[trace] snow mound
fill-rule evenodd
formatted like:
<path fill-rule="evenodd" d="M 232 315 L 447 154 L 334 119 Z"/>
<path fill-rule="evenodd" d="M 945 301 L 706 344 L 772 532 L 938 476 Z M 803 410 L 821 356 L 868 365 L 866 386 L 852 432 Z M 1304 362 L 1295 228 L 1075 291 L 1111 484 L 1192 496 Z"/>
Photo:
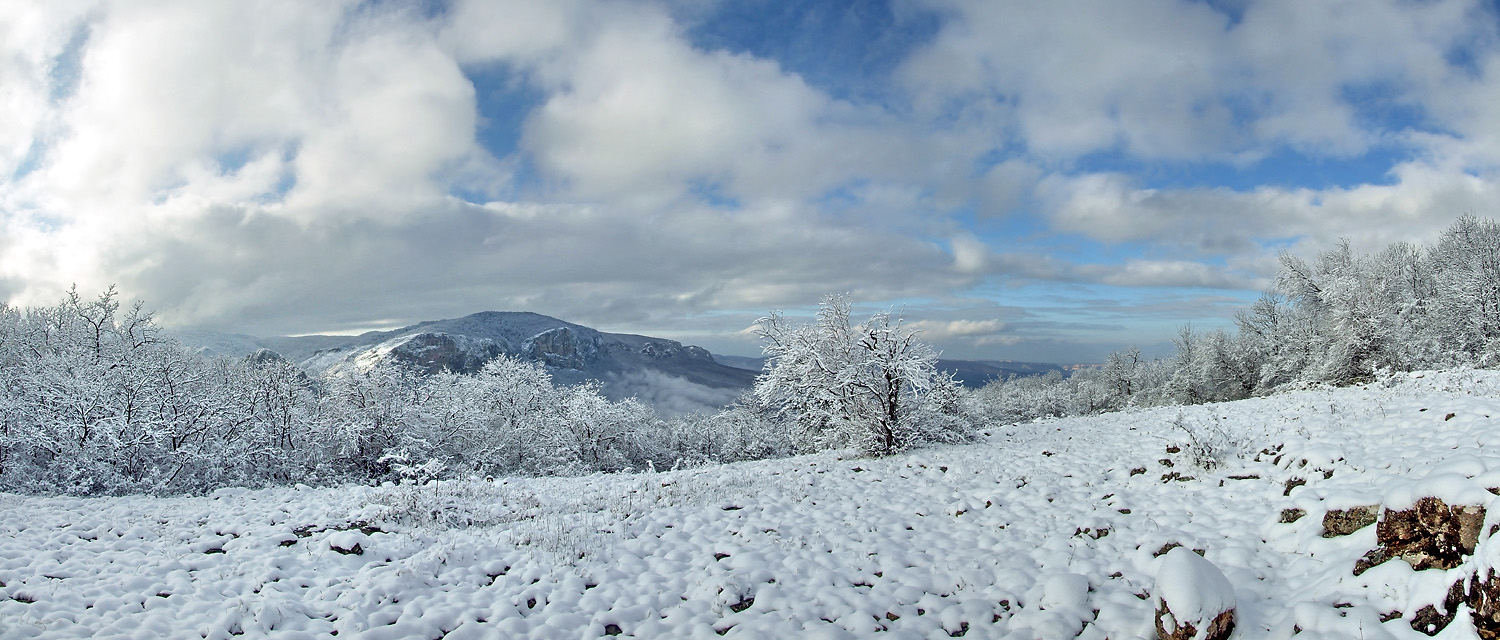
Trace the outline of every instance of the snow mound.
<path fill-rule="evenodd" d="M 1154 602 L 1159 611 L 1166 612 L 1161 615 L 1163 627 L 1170 630 L 1190 625 L 1201 633 L 1205 632 L 1217 617 L 1236 608 L 1237 602 L 1234 589 L 1222 572 L 1210 562 L 1192 551 L 1178 546 L 1167 553 L 1157 574 Z"/>

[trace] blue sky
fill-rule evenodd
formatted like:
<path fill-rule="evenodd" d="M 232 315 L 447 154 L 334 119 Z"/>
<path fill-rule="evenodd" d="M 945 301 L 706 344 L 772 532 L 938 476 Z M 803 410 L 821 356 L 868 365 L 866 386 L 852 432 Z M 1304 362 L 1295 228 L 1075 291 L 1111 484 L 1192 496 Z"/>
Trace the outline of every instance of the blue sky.
<path fill-rule="evenodd" d="M 531 310 L 609 330 L 668 336 L 731 354 L 757 351 L 747 327 L 772 308 L 805 314 L 828 292 L 850 292 L 865 311 L 896 306 L 950 357 L 1089 362 L 1132 343 L 1161 354 L 1179 324 L 1222 328 L 1274 278 L 1279 251 L 1310 257 L 1343 237 L 1362 250 L 1431 239 L 1460 214 L 1491 215 L 1500 190 L 1500 26 L 1495 3 L 1472 0 L 1081 1 L 464 0 L 201 3 L 184 0 L 6 2 L 0 22 L 0 296 L 13 304 L 50 304 L 73 282 L 86 291 L 116 284 L 171 325 L 270 334 L 359 331 L 487 310 Z"/>

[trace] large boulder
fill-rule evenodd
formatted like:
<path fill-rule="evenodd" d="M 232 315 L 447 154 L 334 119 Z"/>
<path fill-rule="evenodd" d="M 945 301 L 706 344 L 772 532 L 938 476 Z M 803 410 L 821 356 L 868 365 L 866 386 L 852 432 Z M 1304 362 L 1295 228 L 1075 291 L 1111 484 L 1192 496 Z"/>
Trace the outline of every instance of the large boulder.
<path fill-rule="evenodd" d="M 1237 602 L 1233 587 L 1219 569 L 1206 559 L 1185 547 L 1176 547 L 1166 554 L 1158 571 L 1154 595 L 1156 632 L 1159 640 L 1224 640 L 1233 632 Z"/>

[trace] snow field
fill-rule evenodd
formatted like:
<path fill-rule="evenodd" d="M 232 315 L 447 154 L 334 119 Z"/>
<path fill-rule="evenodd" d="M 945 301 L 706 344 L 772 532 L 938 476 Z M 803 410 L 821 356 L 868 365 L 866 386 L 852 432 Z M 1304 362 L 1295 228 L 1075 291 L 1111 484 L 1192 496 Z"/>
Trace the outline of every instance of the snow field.
<path fill-rule="evenodd" d="M 1200 549 L 1231 583 L 1238 606 L 1236 638 L 1330 638 L 1422 638 L 1403 617 L 1381 622 L 1382 615 L 1440 602 L 1450 582 L 1476 566 L 1418 572 L 1396 559 L 1353 577 L 1353 562 L 1375 545 L 1373 526 L 1342 537 L 1322 538 L 1321 519 L 1328 510 L 1437 495 L 1453 503 L 1490 505 L 1485 530 L 1500 519 L 1488 488 L 1499 484 L 1500 375 L 1462 371 L 1408 376 L 1368 388 L 1302 391 L 1227 404 L 1150 410 L 995 427 L 979 442 L 875 459 L 824 454 L 664 473 L 443 483 L 434 487 L 226 490 L 203 498 L 76 498 L 0 496 L 0 638 L 314 637 L 385 638 L 807 637 L 812 638 L 1151 638 L 1155 580 L 1172 546 Z M 455 530 L 415 514 L 432 504 L 481 524 Z M 1211 469 L 1194 461 L 1195 442 L 1222 453 Z M 1441 637 L 1474 638 L 1462 615 Z M 1500 556 L 1500 545 L 1482 541 L 1477 556 Z M 1284 508 L 1307 512 L 1292 524 L 1279 522 Z"/>

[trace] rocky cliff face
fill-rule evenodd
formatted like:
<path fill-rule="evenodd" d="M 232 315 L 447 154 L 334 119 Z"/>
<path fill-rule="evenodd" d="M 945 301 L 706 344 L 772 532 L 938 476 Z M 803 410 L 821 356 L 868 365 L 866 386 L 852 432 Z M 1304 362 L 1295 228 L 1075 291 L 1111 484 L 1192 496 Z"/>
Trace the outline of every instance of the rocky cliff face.
<path fill-rule="evenodd" d="M 582 371 L 599 359 L 600 336 L 596 334 L 591 336 L 585 336 L 565 326 L 548 330 L 529 338 L 522 344 L 521 351 L 529 359 L 541 361 L 550 367 Z"/>

